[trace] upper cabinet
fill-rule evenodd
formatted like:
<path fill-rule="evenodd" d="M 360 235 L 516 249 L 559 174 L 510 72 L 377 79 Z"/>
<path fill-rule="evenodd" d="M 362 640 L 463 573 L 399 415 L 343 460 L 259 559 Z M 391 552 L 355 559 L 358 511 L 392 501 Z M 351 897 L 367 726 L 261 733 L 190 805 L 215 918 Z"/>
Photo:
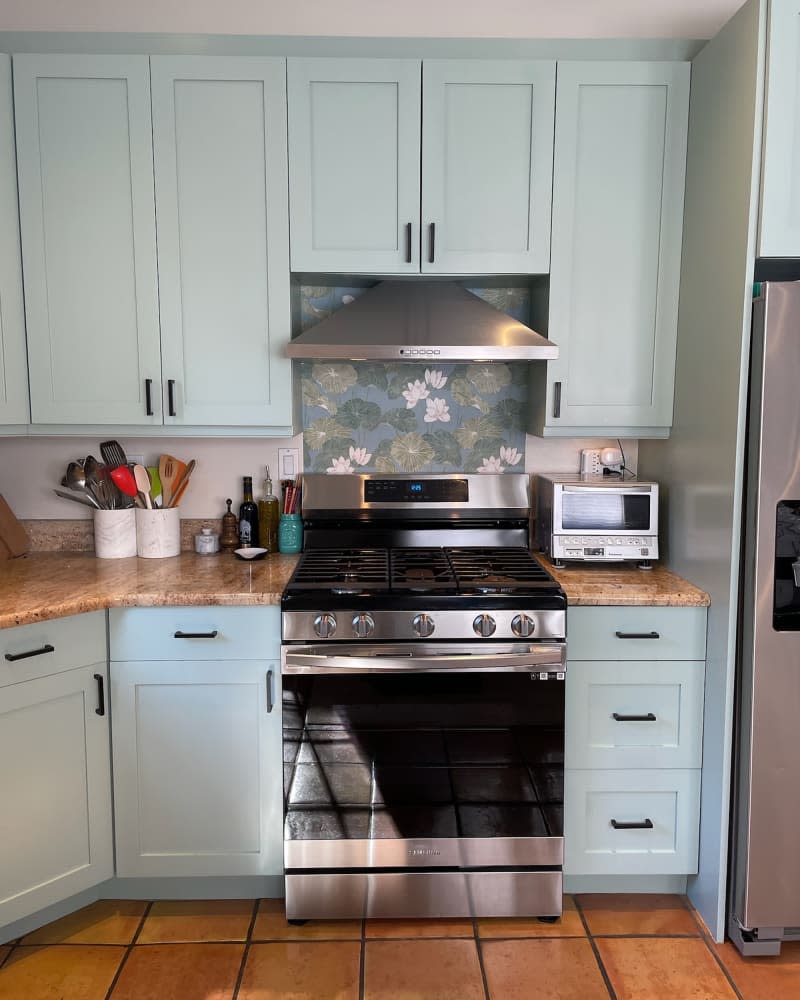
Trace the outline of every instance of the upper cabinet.
<path fill-rule="evenodd" d="M 555 136 L 552 239 L 548 337 L 559 346 L 559 359 L 532 367 L 533 433 L 546 435 L 666 437 L 672 420 L 689 94 L 689 63 L 585 62 L 559 64 Z"/>
<path fill-rule="evenodd" d="M 11 64 L 8 56 L 0 54 L 0 235 L 0 348 L 0 426 L 27 424 L 29 419 L 25 331 L 19 234 L 19 226 L 11 74 Z"/>
<path fill-rule="evenodd" d="M 278 427 L 284 433 L 290 423 L 290 365 L 281 354 L 290 334 L 285 69 L 284 59 L 169 57 L 152 59 L 152 119 L 149 57 L 35 55 L 14 57 L 20 200 L 33 422 L 45 424 L 102 424 Z"/>
<path fill-rule="evenodd" d="M 800 257 L 800 0 L 771 0 L 769 16 L 768 64 L 767 68 L 761 184 L 761 205 L 757 257 Z"/>
<path fill-rule="evenodd" d="M 539 273 L 548 271 L 555 66 L 554 62 L 445 60 L 290 59 L 288 63 L 291 263 L 293 271 L 391 273 Z"/>

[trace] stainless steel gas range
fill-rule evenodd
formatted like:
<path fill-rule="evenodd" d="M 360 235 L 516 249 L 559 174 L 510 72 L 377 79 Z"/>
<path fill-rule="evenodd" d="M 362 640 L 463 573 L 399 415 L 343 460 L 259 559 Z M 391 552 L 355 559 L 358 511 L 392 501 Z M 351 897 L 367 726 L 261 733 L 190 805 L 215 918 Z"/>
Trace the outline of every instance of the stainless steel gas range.
<path fill-rule="evenodd" d="M 521 475 L 363 476 L 308 476 L 304 480 L 305 551 L 282 597 L 283 746 L 284 750 L 286 908 L 287 918 L 560 915 L 562 902 L 564 698 L 566 663 L 566 600 L 558 585 L 528 551 L 528 477 Z"/>

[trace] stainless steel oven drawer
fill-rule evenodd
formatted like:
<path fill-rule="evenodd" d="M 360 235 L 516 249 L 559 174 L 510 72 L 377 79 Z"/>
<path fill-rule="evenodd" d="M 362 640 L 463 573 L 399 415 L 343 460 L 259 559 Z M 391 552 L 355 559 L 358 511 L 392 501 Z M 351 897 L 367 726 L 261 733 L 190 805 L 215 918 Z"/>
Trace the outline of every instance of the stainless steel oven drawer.
<path fill-rule="evenodd" d="M 561 916 L 562 911 L 562 871 L 531 872 L 527 871 L 486 872 L 327 873 L 286 874 L 286 919 L 469 917 Z"/>

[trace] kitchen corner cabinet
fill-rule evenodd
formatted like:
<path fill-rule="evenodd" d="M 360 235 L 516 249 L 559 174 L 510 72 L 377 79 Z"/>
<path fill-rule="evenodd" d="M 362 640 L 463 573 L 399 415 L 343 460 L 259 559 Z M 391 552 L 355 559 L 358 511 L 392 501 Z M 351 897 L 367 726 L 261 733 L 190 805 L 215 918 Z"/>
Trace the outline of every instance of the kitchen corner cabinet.
<path fill-rule="evenodd" d="M 21 261 L 19 235 L 19 222 L 11 74 L 11 63 L 8 55 L 0 54 L 0 232 L 2 236 L 0 240 L 0 427 L 29 423 L 29 408 Z"/>
<path fill-rule="evenodd" d="M 0 638 L 0 753 L 5 764 L 0 774 L 0 843 L 3 849 L 0 870 L 0 926 L 7 925 L 112 877 L 113 873 L 110 749 L 108 716 L 105 612 L 99 612 L 1 631 Z"/>
<path fill-rule="evenodd" d="M 287 426 L 290 422 L 290 366 L 281 353 L 290 333 L 284 59 L 55 55 L 14 56 L 16 130 L 33 423 L 101 425 Z"/>
<path fill-rule="evenodd" d="M 706 622 L 706 608 L 604 607 L 578 607 L 570 609 L 566 698 L 565 797 L 565 875 L 667 875 L 696 873 L 698 860 L 701 762 Z"/>
<path fill-rule="evenodd" d="M 559 346 L 559 359 L 531 367 L 533 411 L 530 431 L 543 436 L 604 436 L 667 437 L 672 420 L 688 114 L 690 63 L 565 62 L 558 65 L 554 159 L 553 209 L 548 337 Z"/>
<path fill-rule="evenodd" d="M 280 630 L 278 608 L 189 608 L 114 609 L 110 614 L 111 682 L 114 711 L 113 745 L 116 858 L 118 876 L 262 876 L 282 873 L 282 780 L 280 667 L 277 656 Z"/>
<path fill-rule="evenodd" d="M 540 61 L 310 59 L 288 59 L 289 159 L 292 270 L 302 272 L 431 273 L 436 274 L 539 273 L 548 271 L 549 257 L 555 62 Z"/>

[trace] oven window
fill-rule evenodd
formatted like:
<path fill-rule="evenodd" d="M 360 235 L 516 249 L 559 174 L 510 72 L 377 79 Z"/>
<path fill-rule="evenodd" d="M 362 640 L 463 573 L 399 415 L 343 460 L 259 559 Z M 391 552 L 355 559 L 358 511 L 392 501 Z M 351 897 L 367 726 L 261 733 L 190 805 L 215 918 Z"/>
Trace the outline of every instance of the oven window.
<path fill-rule="evenodd" d="M 285 836 L 288 840 L 563 836 L 564 683 L 534 679 L 527 673 L 472 673 L 468 674 L 288 676 L 283 677 Z"/>
<path fill-rule="evenodd" d="M 599 490 L 583 492 L 562 492 L 562 529 L 572 531 L 598 530 L 612 532 L 624 531 L 647 532 L 650 526 L 650 496 L 635 494 L 617 494 Z"/>

